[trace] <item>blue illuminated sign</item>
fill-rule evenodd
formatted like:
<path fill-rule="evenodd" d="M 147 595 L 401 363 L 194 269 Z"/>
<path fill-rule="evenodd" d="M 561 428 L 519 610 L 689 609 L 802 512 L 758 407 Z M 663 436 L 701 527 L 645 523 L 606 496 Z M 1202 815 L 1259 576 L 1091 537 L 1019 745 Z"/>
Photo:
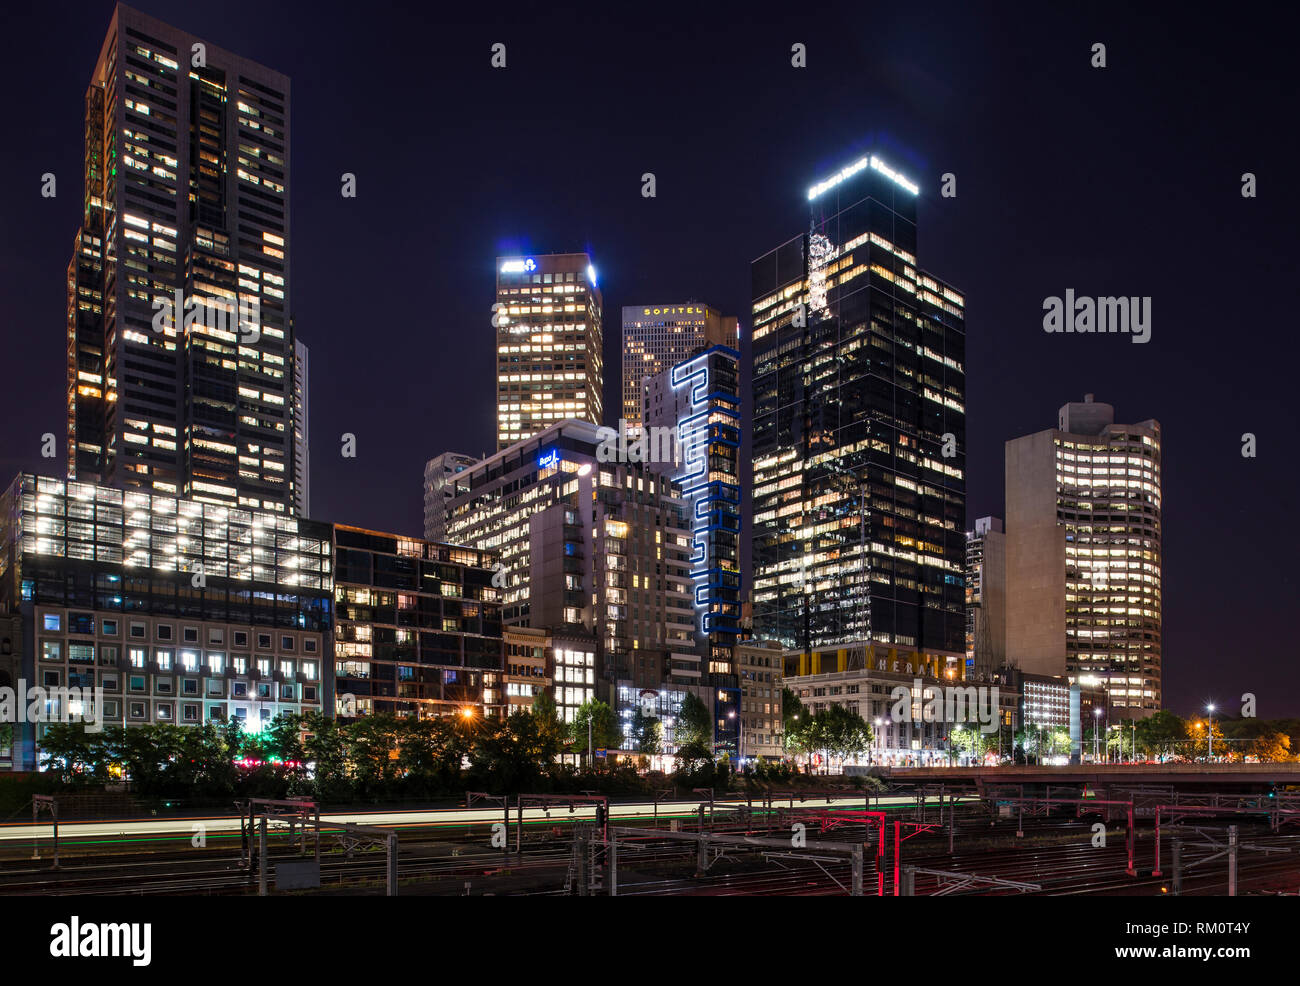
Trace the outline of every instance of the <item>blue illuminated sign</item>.
<path fill-rule="evenodd" d="M 544 469 L 558 465 L 560 457 L 558 450 L 553 450 L 541 455 L 538 460 L 538 464 L 539 468 Z"/>

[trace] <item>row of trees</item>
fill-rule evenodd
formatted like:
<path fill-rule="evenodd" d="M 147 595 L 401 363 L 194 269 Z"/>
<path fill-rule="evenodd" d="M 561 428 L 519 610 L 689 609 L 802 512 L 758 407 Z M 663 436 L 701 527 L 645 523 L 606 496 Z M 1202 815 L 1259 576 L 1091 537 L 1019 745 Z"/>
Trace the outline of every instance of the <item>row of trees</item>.
<path fill-rule="evenodd" d="M 794 692 L 784 688 L 782 709 L 786 750 L 810 758 L 813 753 L 820 753 L 828 764 L 831 759 L 842 761 L 860 756 L 870 749 L 874 736 L 871 726 L 857 713 L 838 703 L 811 715 Z"/>
<path fill-rule="evenodd" d="M 1098 756 L 1116 760 L 1136 758 L 1140 759 L 1207 758 L 1212 742 L 1214 759 L 1241 760 L 1247 757 L 1272 762 L 1295 760 L 1300 749 L 1300 720 L 1182 718 L 1170 711 L 1160 711 L 1135 723 L 1109 726 L 1103 723 L 1086 723 L 1083 732 L 1083 754 L 1092 757 L 1095 746 Z M 792 754 L 808 756 L 815 752 L 841 761 L 861 755 L 871 748 L 874 736 L 871 726 L 856 713 L 837 705 L 810 715 L 796 694 L 786 688 L 783 692 L 783 717 L 786 749 Z M 1012 733 L 1008 730 L 983 731 L 973 724 L 954 725 L 948 731 L 945 753 L 951 758 L 967 756 L 978 761 L 991 754 L 1023 763 L 1071 754 L 1069 729 L 1025 726 Z"/>
<path fill-rule="evenodd" d="M 516 792 L 564 788 L 578 781 L 579 760 L 587 759 L 600 776 L 583 780 L 586 785 L 634 784 L 634 775 L 587 756 L 594 749 L 621 749 L 625 742 L 609 704 L 595 700 L 580 707 L 571 724 L 562 722 L 550 695 L 540 695 L 531 709 L 517 711 L 500 721 L 467 715 L 423 719 L 375 714 L 344 723 L 317 713 L 279 716 L 260 732 L 247 732 L 238 718 L 197 726 L 161 724 L 87 732 L 83 724 L 50 724 L 41 742 L 43 766 L 69 785 L 103 784 L 129 778 L 138 794 L 208 798 L 310 794 L 327 801 L 400 797 L 427 797 L 460 792 L 470 787 Z M 715 779 L 710 712 L 701 700 L 689 695 L 677 715 L 675 735 L 684 782 Z M 661 727 L 658 718 L 638 714 L 632 726 L 640 753 L 659 753 Z"/>

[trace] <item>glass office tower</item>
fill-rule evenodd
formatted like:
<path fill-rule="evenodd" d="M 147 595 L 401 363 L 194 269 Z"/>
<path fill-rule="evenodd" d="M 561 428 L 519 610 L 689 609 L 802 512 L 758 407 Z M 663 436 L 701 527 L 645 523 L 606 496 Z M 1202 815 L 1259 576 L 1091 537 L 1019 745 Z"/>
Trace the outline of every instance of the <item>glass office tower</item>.
<path fill-rule="evenodd" d="M 289 228 L 289 80 L 285 76 L 129 8 L 117 5 L 85 99 L 84 209 L 67 274 L 67 417 L 69 478 L 237 507 L 290 513 L 295 510 L 294 360 L 288 276 Z"/>
<path fill-rule="evenodd" d="M 603 409 L 602 301 L 589 255 L 581 253 L 498 258 L 496 296 L 492 319 L 497 338 L 497 451 L 527 439 L 567 418 L 601 424 Z"/>
<path fill-rule="evenodd" d="M 916 219 L 918 187 L 873 153 L 809 189 L 810 230 L 753 261 L 753 605 L 755 634 L 806 651 L 819 646 L 865 642 L 914 648 L 956 664 L 964 654 L 965 448 L 964 304 L 961 293 L 917 268 Z"/>

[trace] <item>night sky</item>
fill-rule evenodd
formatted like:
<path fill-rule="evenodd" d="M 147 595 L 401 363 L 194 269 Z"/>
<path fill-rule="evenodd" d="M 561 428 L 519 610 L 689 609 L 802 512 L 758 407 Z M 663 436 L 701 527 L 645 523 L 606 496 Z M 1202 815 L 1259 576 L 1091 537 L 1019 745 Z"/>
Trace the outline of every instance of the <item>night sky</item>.
<path fill-rule="evenodd" d="M 491 452 L 495 435 L 494 334 L 489 322 L 497 254 L 589 250 L 598 272 L 606 310 L 606 406 L 617 418 L 621 306 L 700 299 L 749 324 L 749 261 L 806 228 L 806 188 L 873 148 L 920 186 L 919 265 L 963 290 L 967 304 L 969 527 L 977 516 L 1002 514 L 1004 440 L 1055 426 L 1057 407 L 1092 391 L 1126 422 L 1156 417 L 1164 427 L 1164 678 L 1166 706 L 1187 715 L 1209 701 L 1231 709 L 1246 690 L 1259 695 L 1259 716 L 1300 715 L 1300 677 L 1294 621 L 1297 468 L 1294 345 L 1300 167 L 1296 136 L 1295 15 L 1221 7 L 1211 20 L 1177 6 L 1149 15 L 1091 4 L 1082 14 L 994 5 L 816 4 L 817 15 L 771 19 L 747 4 L 733 17 L 659 5 L 604 4 L 583 12 L 557 6 L 463 5 L 486 19 L 446 13 L 447 4 L 136 2 L 136 8 L 291 76 L 291 280 L 296 331 L 310 348 L 313 517 L 420 534 L 422 464 L 440 451 Z M 0 152 L 1 472 L 64 470 L 65 270 L 80 217 L 83 96 L 112 13 L 110 2 L 41 3 L 5 13 L 8 127 Z M 1042 327 L 1044 297 L 1078 293 L 1152 297 L 1153 340 L 1137 346 L 1125 335 L 1047 335 Z M 58 465 L 39 457 L 43 432 L 59 435 Z M 357 174 L 358 198 L 339 196 L 341 173 Z M 58 198 L 40 197 L 40 174 L 57 174 Z M 358 458 L 340 457 L 341 433 L 357 435 Z M 493 43 L 507 44 L 507 69 L 489 67 Z M 939 197 L 942 173 L 957 175 L 957 198 Z M 1258 198 L 1242 198 L 1242 173 L 1257 175 Z M 807 69 L 790 66 L 793 43 L 807 45 Z M 1093 43 L 1106 43 L 1107 68 L 1090 67 Z M 657 198 L 640 196 L 642 173 L 656 174 Z M 1242 433 L 1257 435 L 1258 457 L 1242 458 Z"/>

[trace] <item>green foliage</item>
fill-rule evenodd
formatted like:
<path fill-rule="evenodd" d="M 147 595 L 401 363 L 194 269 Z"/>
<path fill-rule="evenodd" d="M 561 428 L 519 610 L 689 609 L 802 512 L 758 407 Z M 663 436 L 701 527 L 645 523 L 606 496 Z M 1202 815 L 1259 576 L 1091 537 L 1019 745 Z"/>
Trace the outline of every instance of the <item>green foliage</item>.
<path fill-rule="evenodd" d="M 1296 757 L 1292 750 L 1291 738 L 1288 734 L 1280 731 L 1271 731 L 1255 737 L 1248 747 L 1248 753 L 1263 762 L 1281 762 L 1294 761 Z"/>
<path fill-rule="evenodd" d="M 1179 747 L 1187 738 L 1186 722 L 1169 710 L 1162 710 L 1136 722 L 1137 748 L 1151 757 L 1162 758 L 1174 755 Z"/>
<path fill-rule="evenodd" d="M 570 738 L 574 741 L 569 748 L 569 752 L 588 753 L 588 721 L 591 725 L 591 741 L 595 749 L 619 749 L 622 744 L 622 738 L 613 711 L 607 703 L 592 699 L 578 708 L 570 725 Z"/>
<path fill-rule="evenodd" d="M 713 729 L 712 714 L 704 702 L 696 695 L 688 692 L 679 707 L 676 718 L 675 729 L 675 740 L 679 750 L 684 747 L 706 750 L 711 755 L 713 740 Z"/>
<path fill-rule="evenodd" d="M 648 756 L 662 752 L 662 724 L 659 718 L 651 716 L 647 716 L 638 708 L 634 713 L 631 724 L 631 729 L 633 748 L 638 752 Z"/>

